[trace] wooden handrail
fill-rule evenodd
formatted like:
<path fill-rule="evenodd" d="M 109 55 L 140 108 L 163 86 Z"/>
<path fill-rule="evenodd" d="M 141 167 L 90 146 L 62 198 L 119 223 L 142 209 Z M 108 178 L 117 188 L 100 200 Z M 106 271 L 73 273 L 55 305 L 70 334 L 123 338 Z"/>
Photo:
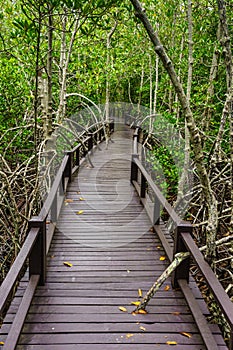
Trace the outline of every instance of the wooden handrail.
<path fill-rule="evenodd" d="M 192 237 L 192 225 L 188 222 L 183 221 L 168 202 L 150 176 L 140 160 L 139 149 L 139 132 L 141 132 L 140 128 L 136 127 L 133 137 L 133 152 L 131 166 L 131 182 L 135 187 L 156 231 L 159 220 L 156 216 L 160 215 L 160 207 L 162 206 L 166 211 L 173 222 L 175 230 L 174 241 L 173 256 L 179 252 L 184 252 L 188 251 L 191 255 L 206 281 L 214 296 L 216 301 L 224 315 L 230 327 L 230 334 L 229 349 L 233 350 L 233 304 L 212 270 L 204 258 Z M 186 296 L 192 292 L 187 290 L 187 284 L 189 280 L 190 268 L 190 259 L 188 258 L 182 262 L 173 275 L 173 287 L 180 287 L 184 292 Z M 208 344 L 208 329 L 206 335 L 203 326 L 204 318 L 200 322 L 200 318 L 195 320 L 196 321 L 207 348 L 208 349 L 212 350 L 214 338 L 212 337 Z M 146 192 L 148 185 L 153 192 L 154 198 L 153 210 L 150 205 L 148 207 Z M 168 241 L 160 229 L 159 236 L 162 242 L 166 242 L 164 246 L 167 251 L 169 257 L 171 257 L 171 248 L 167 249 L 168 245 Z M 199 313 L 192 309 L 193 302 L 188 303 L 195 318 Z M 140 174 L 141 182 L 137 182 Z"/>

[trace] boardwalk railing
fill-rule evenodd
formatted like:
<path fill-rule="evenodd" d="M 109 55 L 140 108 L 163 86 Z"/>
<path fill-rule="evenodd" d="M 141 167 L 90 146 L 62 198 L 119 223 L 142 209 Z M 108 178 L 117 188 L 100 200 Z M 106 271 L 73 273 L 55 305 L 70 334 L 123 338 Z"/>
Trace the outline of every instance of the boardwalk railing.
<path fill-rule="evenodd" d="M 3 282 L 0 288 L 0 315 L 2 319 L 5 310 L 12 297 L 14 289 L 22 274 L 26 269 L 28 261 L 29 269 L 29 280 L 20 305 L 16 314 L 7 338 L 5 343 L 3 349 L 11 350 L 15 349 L 19 337 L 37 285 L 44 285 L 46 278 L 46 256 L 56 225 L 56 223 L 63 200 L 67 185 L 72 180 L 72 175 L 78 168 L 87 155 L 95 145 L 104 140 L 105 136 L 105 125 L 101 124 L 90 127 L 87 132 L 82 133 L 82 141 L 76 145 L 73 149 L 66 152 L 59 168 L 50 191 L 38 216 L 32 218 L 29 222 L 29 230 L 25 241 L 9 272 Z M 110 121 L 109 126 L 110 133 L 114 131 L 114 122 Z"/>
<path fill-rule="evenodd" d="M 131 181 L 138 193 L 142 202 L 161 241 L 166 251 L 167 255 L 170 260 L 179 252 L 189 252 L 203 276 L 225 318 L 229 325 L 230 329 L 229 349 L 233 350 L 233 304 L 212 270 L 206 261 L 192 238 L 192 225 L 188 222 L 182 221 L 181 219 L 167 201 L 159 189 L 155 184 L 142 163 L 139 153 L 139 141 L 143 138 L 141 134 L 142 130 L 137 126 L 133 136 L 133 150 L 131 168 Z M 189 282 L 190 258 L 186 258 L 179 266 L 173 275 L 173 285 L 175 288 L 179 287 L 183 292 L 197 324 L 206 346 L 208 350 L 218 349 L 216 342 L 207 324 L 206 320 L 199 307 L 198 303 L 193 295 L 188 283 Z M 165 209 L 171 220 L 173 221 L 175 229 L 173 250 L 159 225 L 161 208 Z M 154 198 L 155 199 L 151 200 L 151 191 Z M 148 193 L 150 188 L 150 196 Z"/>

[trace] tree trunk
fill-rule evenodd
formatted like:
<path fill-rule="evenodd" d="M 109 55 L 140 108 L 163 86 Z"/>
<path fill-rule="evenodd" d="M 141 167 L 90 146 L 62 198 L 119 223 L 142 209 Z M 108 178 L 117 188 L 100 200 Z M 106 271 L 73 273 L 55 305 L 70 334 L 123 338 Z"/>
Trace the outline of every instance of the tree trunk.
<path fill-rule="evenodd" d="M 230 128 L 230 152 L 231 174 L 231 206 L 232 210 L 231 221 L 231 228 L 233 224 L 233 63 L 232 50 L 229 30 L 227 21 L 225 0 L 218 0 L 218 5 L 219 15 L 220 20 L 221 36 L 220 41 L 223 47 L 225 55 L 226 74 L 227 88 L 227 96 L 226 101 L 224 107 L 223 115 L 228 115 Z"/>
<path fill-rule="evenodd" d="M 53 9 L 51 5 L 48 5 L 49 10 L 48 15 L 48 46 L 47 67 L 47 93 L 48 105 L 46 125 L 46 130 L 45 139 L 50 138 L 51 135 L 53 131 L 53 117 L 52 96 L 52 73 L 53 53 Z"/>
<path fill-rule="evenodd" d="M 219 59 L 220 55 L 220 51 L 218 50 L 217 49 L 217 45 L 215 45 L 213 52 L 212 60 L 209 77 L 209 85 L 207 91 L 206 106 L 204 110 L 203 117 L 204 115 L 203 122 L 203 126 L 202 128 L 204 132 L 208 131 L 209 129 L 209 124 L 212 116 L 213 110 L 211 106 L 210 105 L 212 101 L 212 99 L 214 95 L 214 80 L 215 82 L 217 76 Z M 220 33 L 220 27 L 218 27 L 217 34 L 218 39 L 219 37 Z"/>
<path fill-rule="evenodd" d="M 193 34 L 192 11 L 192 1 L 188 0 L 188 7 L 187 11 L 188 23 L 188 66 L 187 89 L 187 93 L 186 91 L 187 101 L 190 106 L 191 93 L 192 83 L 193 61 Z M 189 130 L 187 126 L 187 121 L 185 118 L 185 141 L 184 160 L 184 164 L 181 177 L 179 181 L 178 188 L 177 198 L 176 202 L 174 206 L 178 205 L 181 200 L 183 203 L 184 193 L 184 187 L 188 179 L 188 172 L 190 165 L 190 135 Z"/>
<path fill-rule="evenodd" d="M 106 147 L 108 147 L 108 144 L 110 137 L 109 123 L 110 119 L 110 81 L 109 72 L 111 69 L 110 65 L 111 65 L 110 59 L 111 39 L 117 27 L 117 21 L 115 21 L 114 25 L 111 29 L 107 36 L 106 46 L 107 50 L 106 69 L 107 69 L 106 80 L 106 92 L 105 111 L 105 116 L 106 126 L 105 130 L 106 142 Z"/>
<path fill-rule="evenodd" d="M 67 49 L 66 38 L 66 32 L 67 16 L 67 12 L 65 9 L 65 13 L 63 19 L 63 31 L 62 36 L 61 47 L 60 70 L 61 74 L 60 75 L 60 92 L 59 105 L 57 113 L 57 119 L 58 123 L 62 122 L 66 114 L 66 87 L 68 67 L 73 46 L 75 39 L 79 26 L 79 17 L 75 18 L 74 26 L 67 54 L 66 53 Z"/>
<path fill-rule="evenodd" d="M 158 86 L 159 70 L 159 58 L 160 57 L 156 56 L 155 73 L 155 84 L 154 93 L 153 110 L 153 114 L 156 114 L 157 112 L 157 100 Z"/>

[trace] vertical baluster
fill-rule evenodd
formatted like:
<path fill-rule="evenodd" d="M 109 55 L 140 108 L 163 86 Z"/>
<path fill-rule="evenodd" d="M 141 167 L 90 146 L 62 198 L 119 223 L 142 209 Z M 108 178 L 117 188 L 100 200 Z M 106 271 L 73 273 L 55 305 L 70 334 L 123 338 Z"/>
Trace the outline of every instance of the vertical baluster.
<path fill-rule="evenodd" d="M 154 203 L 153 218 L 153 224 L 155 225 L 159 225 L 160 221 L 160 203 L 156 195 L 154 195 Z"/>
<path fill-rule="evenodd" d="M 32 227 L 41 229 L 40 230 L 37 239 L 32 249 L 29 259 L 29 276 L 34 275 L 40 275 L 39 285 L 43 285 L 45 284 L 46 276 L 46 217 L 43 221 L 40 217 L 32 217 L 32 218 L 29 222 L 29 229 L 33 228 Z"/>
<path fill-rule="evenodd" d="M 141 174 L 141 183 L 140 196 L 141 198 L 145 198 L 146 194 L 146 186 L 147 182 L 146 179 L 142 173 Z"/>
<path fill-rule="evenodd" d="M 181 222 L 177 227 L 175 231 L 173 256 L 174 254 L 174 257 L 177 253 L 182 252 L 187 252 L 187 249 L 185 245 L 181 236 L 181 232 L 187 232 L 192 233 L 192 225 L 187 222 Z M 174 288 L 178 288 L 179 287 L 178 283 L 178 279 L 185 279 L 188 283 L 189 279 L 190 258 L 186 258 L 176 269 L 173 274 L 172 279 L 172 283 Z"/>

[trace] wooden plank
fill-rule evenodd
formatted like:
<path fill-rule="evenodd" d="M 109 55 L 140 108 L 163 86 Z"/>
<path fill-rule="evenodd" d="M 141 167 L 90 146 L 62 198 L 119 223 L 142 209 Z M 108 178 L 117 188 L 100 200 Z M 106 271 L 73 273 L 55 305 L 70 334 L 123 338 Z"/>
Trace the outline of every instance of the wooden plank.
<path fill-rule="evenodd" d="M 108 344 L 107 350 L 149 350 L 153 349 L 164 350 L 168 350 L 168 345 L 166 344 L 158 344 L 154 343 L 153 345 L 149 344 L 143 344 L 143 348 L 142 349 L 142 344 L 122 344 L 116 343 L 118 344 Z M 25 345 L 19 346 L 18 345 L 17 350 L 41 350 L 41 345 L 35 345 L 37 344 L 33 345 Z M 43 346 L 43 350 L 64 350 L 64 344 L 53 344 L 52 348 L 51 349 L 51 345 L 44 344 Z M 93 350 L 93 344 L 79 344 L 78 349 L 79 350 Z M 203 346 L 198 346 L 197 348 L 197 345 L 189 344 L 188 349 L 191 350 L 204 350 L 207 349 Z M 66 344 L 65 346 L 65 350 L 77 350 L 77 344 Z M 102 350 L 104 349 L 103 344 L 95 344 L 94 346 L 95 350 Z M 176 347 L 180 350 L 187 350 L 187 344 L 179 344 L 179 347 Z M 224 346 L 219 345 L 219 350 L 226 350 L 226 347 Z M 171 347 L 170 345 L 169 348 Z"/>
<path fill-rule="evenodd" d="M 144 327 L 146 332 L 152 333 L 156 332 L 161 333 L 167 333 L 169 328 L 169 333 L 190 332 L 191 335 L 199 333 L 198 329 L 194 323 L 184 324 L 180 322 L 179 324 L 174 322 L 167 323 L 155 322 L 152 324 L 141 322 L 127 322 L 129 323 L 121 322 L 118 323 L 114 322 L 87 322 L 85 323 L 80 321 L 79 323 L 67 322 L 64 323 L 56 321 L 52 323 L 48 322 L 40 323 L 26 323 L 22 332 L 22 334 L 32 334 L 34 333 L 47 334 L 49 330 L 52 334 L 73 333 L 109 333 L 107 332 L 114 333 L 125 333 L 135 333 L 142 331 L 139 327 Z"/>
<path fill-rule="evenodd" d="M 55 288 L 56 289 L 44 289 L 38 288 L 34 296 L 38 296 L 57 297 L 63 296 L 70 297 L 84 297 L 82 296 L 91 297 L 103 297 L 118 298 L 122 301 L 122 294 L 117 290 L 107 290 L 103 289 L 99 290 L 99 289 L 95 290 L 91 289 L 70 289 L 64 290 L 63 288 L 59 289 Z M 169 298 L 170 299 L 174 298 L 175 299 L 179 298 L 183 298 L 183 294 L 179 291 L 175 291 L 171 288 L 168 290 L 164 290 L 165 287 L 156 293 L 156 299 L 164 298 L 165 299 Z M 124 297 L 130 298 L 133 300 L 138 298 L 138 290 L 124 290 Z M 19 291 L 17 297 L 21 297 L 24 291 Z M 169 284 L 165 284 L 165 286 L 169 286 Z M 142 291 L 143 294 L 146 291 Z"/>
<path fill-rule="evenodd" d="M 98 296 L 93 297 L 87 296 L 89 297 L 70 297 L 62 296 L 58 297 L 54 296 L 50 297 L 39 297 L 35 296 L 32 301 L 32 305 L 47 305 L 51 306 L 56 305 L 64 305 L 69 306 L 67 305 L 84 306 L 82 305 L 89 306 L 100 306 L 104 305 L 104 308 L 110 306 L 126 305 L 134 310 L 135 307 L 131 305 L 131 301 L 139 300 L 135 295 L 134 299 L 127 298 L 121 297 L 123 298 L 105 297 L 96 297 Z M 177 306 L 177 310 L 181 306 L 185 306 L 187 311 L 187 306 L 186 302 L 183 297 L 178 299 L 172 298 L 174 299 L 160 298 L 153 298 L 150 303 L 148 310 L 149 312 L 153 310 L 154 306 L 158 308 L 163 308 L 164 306 L 168 307 L 169 306 Z M 158 313 L 161 313 L 161 310 L 158 310 Z M 81 313 L 81 308 L 80 311 Z"/>
<path fill-rule="evenodd" d="M 157 322 L 166 324 L 171 323 L 187 325 L 188 324 L 195 324 L 193 317 L 189 314 L 180 314 L 176 313 L 170 314 L 160 314 L 156 315 L 150 313 L 146 315 L 137 315 L 133 316 L 130 314 L 121 313 L 117 314 L 101 314 L 101 322 L 99 313 L 97 314 L 85 314 L 73 313 L 69 314 L 65 313 L 59 314 L 59 323 L 67 323 L 71 322 L 78 323 L 82 322 L 87 324 L 91 322 L 99 323 L 131 323 L 135 324 L 135 323 L 139 322 L 146 325 L 149 324 L 153 324 Z M 27 318 L 26 323 L 30 324 L 47 323 L 58 323 L 58 314 L 42 313 L 38 313 L 36 312 L 28 314 Z M 11 323 L 14 318 L 15 314 L 8 314 L 6 321 L 6 325 Z M 2 330 L 4 331 L 4 327 Z"/>
<path fill-rule="evenodd" d="M 178 333 L 171 334 L 170 332 L 162 333 L 148 333 L 141 331 L 140 333 L 136 333 L 131 337 L 127 337 L 127 334 L 125 332 L 119 333 L 91 333 L 87 334 L 85 333 L 77 334 L 75 333 L 67 335 L 68 334 L 55 334 L 54 336 L 50 333 L 46 334 L 22 334 L 19 341 L 19 344 L 39 344 L 42 346 L 45 344 L 79 344 L 94 344 L 105 344 L 107 349 L 108 344 L 128 343 L 149 344 L 166 344 L 167 341 L 171 340 L 183 345 L 195 344 L 199 346 L 203 344 L 202 338 L 197 334 L 193 334 L 192 338 L 188 338 Z M 216 336 L 217 340 L 219 339 L 219 336 Z"/>

